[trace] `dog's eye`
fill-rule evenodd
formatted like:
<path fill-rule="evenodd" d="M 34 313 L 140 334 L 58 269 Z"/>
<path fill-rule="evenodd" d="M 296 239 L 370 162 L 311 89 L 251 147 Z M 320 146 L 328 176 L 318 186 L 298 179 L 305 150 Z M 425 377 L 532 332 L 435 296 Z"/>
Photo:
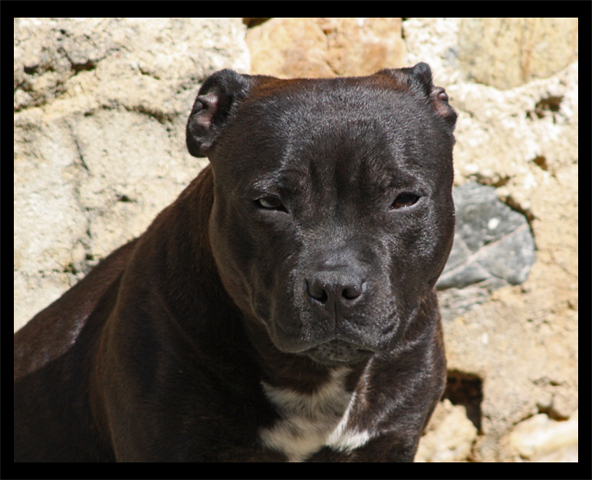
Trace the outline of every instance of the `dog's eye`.
<path fill-rule="evenodd" d="M 408 207 L 414 204 L 419 200 L 420 196 L 409 192 L 405 192 L 398 195 L 393 203 L 391 208 L 396 209 Z"/>
<path fill-rule="evenodd" d="M 258 199 L 254 202 L 262 208 L 272 210 L 286 210 L 282 203 L 277 197 L 271 196 L 267 196 Z"/>

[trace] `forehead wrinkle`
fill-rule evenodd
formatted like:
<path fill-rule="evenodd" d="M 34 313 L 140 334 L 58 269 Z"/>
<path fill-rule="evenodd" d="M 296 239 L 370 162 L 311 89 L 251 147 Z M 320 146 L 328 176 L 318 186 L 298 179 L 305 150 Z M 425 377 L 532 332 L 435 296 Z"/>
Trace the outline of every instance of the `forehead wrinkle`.
<path fill-rule="evenodd" d="M 274 191 L 288 193 L 292 193 L 305 190 L 308 184 L 309 174 L 306 168 L 298 168 L 294 165 L 288 165 L 287 168 L 281 168 L 277 171 L 269 174 L 258 179 L 253 183 L 253 188 L 268 191 Z"/>
<path fill-rule="evenodd" d="M 268 161 L 269 177 L 256 183 L 263 187 L 270 187 L 292 193 L 308 195 L 325 208 L 331 208 L 329 201 L 342 204 L 352 200 L 347 193 L 352 187 L 357 188 L 353 196 L 364 196 L 373 192 L 358 191 L 363 177 L 375 178 L 373 190 L 385 190 L 396 180 L 397 174 L 391 169 L 394 158 L 400 156 L 400 150 L 390 134 L 391 130 L 400 128 L 398 115 L 383 113 L 385 124 L 378 122 L 364 107 L 364 101 L 346 96 L 346 100 L 337 104 L 327 103 L 327 99 L 308 98 L 309 102 L 289 102 L 290 115 L 285 114 L 278 118 L 273 115 L 264 117 L 263 123 L 270 135 L 282 138 L 281 148 L 260 153 L 272 154 Z M 322 107 L 325 114 L 319 116 L 315 110 Z M 389 151 L 388 159 L 384 154 Z M 386 105 L 384 110 L 391 110 Z"/>

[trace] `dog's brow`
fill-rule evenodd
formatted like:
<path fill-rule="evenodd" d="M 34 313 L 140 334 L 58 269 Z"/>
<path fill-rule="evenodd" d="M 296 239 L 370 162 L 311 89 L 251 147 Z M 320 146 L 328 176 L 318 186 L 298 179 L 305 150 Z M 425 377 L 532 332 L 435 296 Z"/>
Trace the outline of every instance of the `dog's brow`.
<path fill-rule="evenodd" d="M 288 168 L 290 169 L 285 169 L 272 175 L 257 179 L 253 184 L 253 188 L 264 190 L 296 190 L 307 181 L 307 176 L 305 172 L 295 168 Z"/>

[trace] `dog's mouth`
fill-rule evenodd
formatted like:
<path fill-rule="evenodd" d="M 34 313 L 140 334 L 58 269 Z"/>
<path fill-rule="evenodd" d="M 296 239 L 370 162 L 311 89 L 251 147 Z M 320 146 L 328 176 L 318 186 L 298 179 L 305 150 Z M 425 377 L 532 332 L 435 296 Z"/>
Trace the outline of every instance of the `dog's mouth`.
<path fill-rule="evenodd" d="M 338 339 L 335 339 L 328 342 L 318 345 L 307 350 L 302 353 L 316 362 L 328 365 L 353 365 L 369 358 L 374 352 L 359 347 L 355 345 Z"/>

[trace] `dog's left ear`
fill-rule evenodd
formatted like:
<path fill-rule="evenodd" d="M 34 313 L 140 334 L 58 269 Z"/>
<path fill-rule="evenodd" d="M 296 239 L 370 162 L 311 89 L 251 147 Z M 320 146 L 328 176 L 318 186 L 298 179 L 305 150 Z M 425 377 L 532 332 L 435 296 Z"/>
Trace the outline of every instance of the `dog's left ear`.
<path fill-rule="evenodd" d="M 252 83 L 252 76 L 241 74 L 229 69 L 225 69 L 214 73 L 208 77 L 200 89 L 189 117 L 186 129 L 186 143 L 190 154 L 197 157 L 204 157 L 213 146 L 227 122 L 233 110 L 241 100 L 248 96 Z"/>
<path fill-rule="evenodd" d="M 413 68 L 389 69 L 381 70 L 376 74 L 386 75 L 395 81 L 399 89 L 406 90 L 410 90 L 416 94 L 425 98 L 428 102 L 430 107 L 439 118 L 443 120 L 447 133 L 452 136 L 457 118 L 457 114 L 449 103 L 449 98 L 444 88 L 433 85 L 431 69 L 427 63 L 418 63 Z"/>

